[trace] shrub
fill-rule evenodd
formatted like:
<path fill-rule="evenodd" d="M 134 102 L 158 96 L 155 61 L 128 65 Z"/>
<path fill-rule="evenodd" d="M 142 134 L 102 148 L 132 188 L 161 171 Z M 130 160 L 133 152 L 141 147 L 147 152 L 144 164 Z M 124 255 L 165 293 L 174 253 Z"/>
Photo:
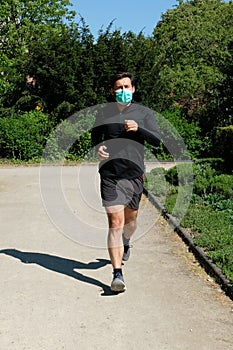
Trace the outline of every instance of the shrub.
<path fill-rule="evenodd" d="M 193 171 L 192 164 L 186 163 L 180 164 L 178 164 L 174 167 L 166 171 L 165 179 L 172 185 L 174 186 L 191 184 L 193 181 Z"/>
<path fill-rule="evenodd" d="M 202 247 L 217 266 L 219 266 L 229 279 L 233 281 L 233 238 L 232 234 L 233 230 L 232 224 L 233 214 L 233 193 L 232 186 L 233 175 L 219 174 L 219 160 L 210 161 L 204 162 L 203 160 L 193 165 L 194 177 L 194 194 L 192 194 L 191 204 L 187 207 L 189 200 L 189 193 L 184 186 L 178 186 L 179 182 L 179 174 L 178 170 L 180 165 L 170 169 L 166 173 L 166 178 L 170 184 L 168 193 L 165 203 L 165 207 L 167 211 L 181 220 L 181 226 L 191 229 L 192 234 L 195 243 Z M 212 168 L 213 163 L 217 169 Z"/>
<path fill-rule="evenodd" d="M 212 187 L 213 187 L 213 191 L 218 193 L 224 197 L 227 198 L 233 198 L 233 186 L 232 188 L 233 182 L 233 175 L 221 174 L 222 175 L 215 176 L 214 179 Z"/>
<path fill-rule="evenodd" d="M 55 115 L 56 119 L 58 122 L 65 119 L 69 117 L 74 113 L 75 107 L 74 105 L 66 101 L 63 101 L 61 104 L 56 107 L 55 111 Z"/>
<path fill-rule="evenodd" d="M 69 150 L 67 155 L 66 158 L 71 160 L 82 160 L 88 158 L 94 158 L 94 154 L 95 154 L 94 150 L 92 151 L 90 155 L 89 152 L 91 150 L 92 146 L 91 136 L 90 132 L 86 132 L 84 133 L 78 137 L 77 141 L 75 142 Z"/>
<path fill-rule="evenodd" d="M 194 164 L 194 193 L 201 196 L 204 196 L 209 193 L 212 192 L 214 179 L 216 172 L 208 163 L 202 163 L 198 164 Z"/>
<path fill-rule="evenodd" d="M 233 281 L 233 254 L 232 256 L 233 246 L 232 234 L 233 230 L 232 219 L 226 211 L 220 211 L 212 210 L 210 206 L 206 206 L 202 204 L 192 204 L 185 217 L 181 222 L 182 226 L 185 227 L 191 228 L 195 243 L 202 247 L 206 251 L 208 255 L 223 271 L 229 279 Z"/>
<path fill-rule="evenodd" d="M 168 213 L 172 214 L 174 216 L 180 220 L 184 217 L 187 211 L 190 204 L 192 193 L 192 188 L 188 185 L 184 185 L 182 186 L 169 188 L 168 196 L 167 197 L 165 203 L 165 207 Z"/>
<path fill-rule="evenodd" d="M 181 108 L 174 106 L 167 110 L 162 113 L 165 118 L 170 122 L 179 134 L 187 148 L 192 158 L 200 156 L 204 152 L 208 151 L 210 147 L 210 139 L 207 137 L 203 138 L 201 135 L 201 129 L 197 122 L 189 122 L 186 118 Z"/>
<path fill-rule="evenodd" d="M 224 163 L 226 172 L 231 173 L 232 173 L 233 169 L 232 161 L 233 157 L 233 125 L 228 126 L 216 128 L 215 133 L 215 150 L 218 155 L 224 159 Z"/>
<path fill-rule="evenodd" d="M 195 165 L 200 165 L 204 164 L 206 167 L 206 163 L 207 164 L 212 168 L 218 173 L 222 173 L 224 170 L 224 160 L 221 158 L 201 158 L 203 159 L 199 159 L 195 160 Z"/>
<path fill-rule="evenodd" d="M 178 186 L 178 174 L 177 167 L 172 167 L 174 168 L 170 168 L 166 173 L 165 177 L 168 182 L 172 185 L 174 186 Z"/>
<path fill-rule="evenodd" d="M 155 168 L 150 171 L 151 172 L 146 174 L 145 187 L 152 192 L 156 196 L 162 197 L 160 196 L 165 196 L 167 191 L 167 184 L 165 178 L 165 170 L 162 168 Z"/>
<path fill-rule="evenodd" d="M 94 121 L 94 114 L 90 114 L 87 109 L 87 113 L 83 112 L 85 114 L 77 113 L 63 121 L 57 126 L 49 138 L 46 147 L 45 151 L 43 155 L 44 159 L 49 160 L 57 160 L 65 158 L 71 160 L 80 160 L 85 158 L 91 149 L 92 145 L 90 133 L 90 126 L 92 126 Z"/>
<path fill-rule="evenodd" d="M 1 157 L 6 158 L 24 160 L 29 160 L 34 159 L 42 157 L 41 156 L 47 140 L 47 138 L 52 129 L 52 124 L 50 120 L 49 121 L 49 116 L 38 111 L 34 111 L 21 114 L 15 114 L 11 117 L 7 118 L 0 118 L 0 153 Z"/>
<path fill-rule="evenodd" d="M 220 197 L 225 198 L 231 198 L 233 194 L 232 185 L 233 179 L 233 175 L 229 175 L 225 174 L 217 175 L 217 172 L 207 163 L 196 163 L 194 166 L 194 193 L 200 196 L 205 197 L 209 194 L 217 193 Z"/>

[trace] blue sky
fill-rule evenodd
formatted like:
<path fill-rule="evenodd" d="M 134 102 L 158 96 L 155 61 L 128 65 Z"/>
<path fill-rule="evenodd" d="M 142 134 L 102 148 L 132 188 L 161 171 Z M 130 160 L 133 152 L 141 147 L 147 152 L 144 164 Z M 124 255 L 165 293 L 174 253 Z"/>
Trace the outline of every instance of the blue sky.
<path fill-rule="evenodd" d="M 169 9 L 171 9 L 178 4 L 178 0 L 120 0 L 116 1 L 106 0 L 70 0 L 73 5 L 72 9 L 73 9 L 84 18 L 86 23 L 89 27 L 92 34 L 96 37 L 98 37 L 98 31 L 103 27 L 104 31 L 113 19 L 115 19 L 111 30 L 120 29 L 122 33 L 125 32 L 131 31 L 137 34 L 143 30 L 144 35 L 152 35 L 154 27 L 161 18 L 162 13 L 164 13 Z M 77 15 L 76 22 L 80 21 L 80 16 Z"/>

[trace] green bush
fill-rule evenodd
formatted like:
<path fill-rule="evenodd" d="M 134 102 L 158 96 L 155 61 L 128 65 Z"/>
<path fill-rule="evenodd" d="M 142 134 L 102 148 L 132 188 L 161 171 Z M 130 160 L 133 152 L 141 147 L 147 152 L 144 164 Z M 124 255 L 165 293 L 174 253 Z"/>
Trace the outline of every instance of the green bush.
<path fill-rule="evenodd" d="M 174 186 L 178 186 L 178 173 L 176 165 L 175 167 L 169 169 L 166 173 L 165 177 L 168 182 L 172 185 Z"/>
<path fill-rule="evenodd" d="M 224 174 L 218 175 L 217 174 L 216 170 L 211 167 L 208 163 L 196 163 L 194 166 L 194 193 L 200 196 L 205 197 L 209 194 L 217 193 L 220 197 L 225 198 L 231 198 L 233 194 L 232 184 L 233 180 L 233 175 Z"/>
<path fill-rule="evenodd" d="M 159 201 L 161 202 L 161 196 L 164 203 L 160 204 L 164 204 L 167 211 L 178 218 L 182 218 L 185 214 L 189 205 L 191 199 L 192 191 L 192 184 L 193 180 L 192 173 L 192 168 L 191 164 L 178 164 L 177 166 L 172 168 L 167 171 L 161 168 L 156 168 L 151 171 L 147 176 L 146 186 L 154 195 L 159 197 Z"/>
<path fill-rule="evenodd" d="M 221 174 L 222 175 L 215 176 L 214 179 L 212 187 L 214 192 L 218 193 L 223 196 L 223 197 L 228 199 L 233 198 L 233 175 Z"/>
<path fill-rule="evenodd" d="M 229 279 L 233 281 L 233 234 L 232 236 L 233 228 L 232 219 L 227 211 L 217 211 L 210 208 L 212 207 L 201 204 L 192 204 L 183 220 L 181 221 L 182 227 L 191 228 L 195 243 L 202 247 L 208 255 L 223 271 Z"/>
<path fill-rule="evenodd" d="M 232 173 L 233 169 L 233 161 L 232 163 L 233 157 L 233 125 L 228 126 L 216 128 L 215 133 L 215 151 L 218 155 L 224 159 L 224 163 L 226 172 L 231 173 Z"/>
<path fill-rule="evenodd" d="M 52 124 L 50 120 L 49 121 L 49 116 L 38 111 L 32 111 L 22 114 L 15 114 L 8 118 L 0 118 L 0 156 L 3 158 L 26 160 L 26 161 L 40 158 L 46 143 L 48 136 L 52 129 Z"/>
<path fill-rule="evenodd" d="M 150 175 L 156 176 L 163 179 L 165 175 L 166 171 L 165 169 L 161 167 L 156 167 L 158 168 L 155 168 L 150 171 Z"/>
<path fill-rule="evenodd" d="M 201 159 L 196 159 L 195 161 L 195 165 L 200 165 L 204 164 L 205 167 L 207 164 L 212 168 L 219 174 L 223 173 L 224 169 L 224 160 L 221 158 L 203 158 Z"/>
<path fill-rule="evenodd" d="M 145 185 L 146 188 L 152 192 L 153 192 L 154 195 L 159 197 L 164 196 L 166 195 L 167 191 L 167 184 L 165 178 L 165 172 L 164 168 L 155 168 L 150 171 L 151 172 L 146 174 Z"/>
<path fill-rule="evenodd" d="M 171 214 L 172 213 L 175 206 L 178 194 L 178 190 L 176 191 L 170 192 L 170 193 L 167 197 L 165 203 L 165 207 L 167 212 Z"/>
<path fill-rule="evenodd" d="M 44 106 L 44 102 L 42 102 L 40 97 L 35 95 L 25 94 L 27 95 L 23 95 L 16 103 L 15 106 L 16 110 L 26 112 L 28 112 L 36 109 L 39 108 L 39 110 L 43 108 Z"/>
<path fill-rule="evenodd" d="M 213 188 L 214 178 L 216 175 L 216 171 L 207 163 L 202 163 L 198 164 L 195 164 L 193 168 L 194 168 L 194 193 L 201 196 L 204 196 L 209 193 L 213 191 Z"/>
<path fill-rule="evenodd" d="M 170 184 L 174 186 L 191 184 L 193 181 L 193 171 L 192 164 L 188 163 L 183 163 L 179 164 L 178 164 L 174 167 L 166 171 L 165 177 L 166 179 Z"/>
<path fill-rule="evenodd" d="M 168 182 L 165 203 L 165 207 L 167 212 L 180 219 L 183 227 L 191 229 L 192 235 L 195 243 L 202 247 L 217 266 L 219 266 L 226 275 L 228 279 L 233 281 L 233 220 L 233 193 L 232 191 L 233 175 L 219 174 L 217 170 L 213 169 L 210 164 L 213 161 L 204 163 L 202 160 L 201 162 L 197 162 L 193 165 L 194 177 L 194 193 L 191 195 L 189 183 L 191 179 L 186 172 L 185 164 L 179 164 L 165 172 L 165 177 Z M 150 180 L 153 184 L 153 177 L 159 176 L 160 170 L 155 169 L 150 174 Z M 180 185 L 183 181 L 178 181 L 183 177 L 179 174 L 182 173 L 181 168 L 186 175 L 187 185 Z M 215 164 L 218 169 L 218 159 Z M 151 186 L 153 192 L 157 190 Z"/>
<path fill-rule="evenodd" d="M 186 213 L 190 204 L 191 199 L 192 195 L 192 187 L 189 185 L 178 186 L 169 188 L 168 195 L 166 198 L 165 205 L 166 211 L 179 219 L 182 219 Z"/>
<path fill-rule="evenodd" d="M 63 120 L 69 117 L 74 113 L 75 107 L 74 105 L 66 101 L 63 101 L 61 104 L 56 107 L 55 112 L 55 116 L 57 121 Z"/>
<path fill-rule="evenodd" d="M 90 159 L 94 158 L 94 156 L 95 152 L 93 148 L 93 152 L 89 153 L 92 147 L 91 135 L 90 132 L 86 131 L 88 132 L 83 133 L 72 146 L 69 150 L 67 155 L 66 156 L 67 159 L 73 160 L 77 160 Z"/>
<path fill-rule="evenodd" d="M 94 114 L 90 114 L 87 110 L 87 113 L 81 114 L 78 113 L 63 121 L 55 128 L 53 132 L 50 136 L 47 143 L 44 154 L 43 153 L 43 158 L 47 160 L 57 160 L 65 158 L 69 160 L 81 160 L 87 157 L 90 150 L 91 152 L 92 145 L 91 138 L 89 130 L 94 121 Z"/>
<path fill-rule="evenodd" d="M 171 123 L 184 142 L 191 157 L 194 158 L 199 156 L 203 153 L 208 151 L 210 147 L 210 138 L 201 136 L 201 129 L 197 122 L 189 122 L 185 116 L 181 108 L 174 106 L 167 110 L 162 113 L 165 118 Z M 166 127 L 165 130 L 166 132 Z"/>

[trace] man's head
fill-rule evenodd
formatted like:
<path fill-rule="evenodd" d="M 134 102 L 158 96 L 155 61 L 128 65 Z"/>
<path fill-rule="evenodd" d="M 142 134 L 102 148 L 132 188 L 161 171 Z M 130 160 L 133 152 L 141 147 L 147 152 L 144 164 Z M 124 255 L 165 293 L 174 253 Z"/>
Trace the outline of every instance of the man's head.
<path fill-rule="evenodd" d="M 120 72 L 113 76 L 110 82 L 110 92 L 111 94 L 119 104 L 124 105 L 128 105 L 132 100 L 132 96 L 135 91 L 134 81 L 133 76 L 131 73 L 127 72 Z"/>
<path fill-rule="evenodd" d="M 129 78 L 130 82 L 131 80 L 131 85 L 134 86 L 134 78 L 132 74 L 133 73 L 127 72 L 118 72 L 118 73 L 111 77 L 110 84 L 110 88 L 114 89 L 114 84 L 115 86 L 116 81 L 120 80 L 124 78 Z"/>

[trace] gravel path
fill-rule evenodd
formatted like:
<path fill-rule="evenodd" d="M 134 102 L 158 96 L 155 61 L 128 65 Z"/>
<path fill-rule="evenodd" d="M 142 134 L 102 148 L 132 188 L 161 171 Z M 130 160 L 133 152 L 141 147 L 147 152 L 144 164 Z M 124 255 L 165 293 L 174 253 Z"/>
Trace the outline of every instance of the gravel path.
<path fill-rule="evenodd" d="M 113 295 L 108 288 L 112 278 L 112 271 L 106 248 L 106 217 L 100 205 L 97 170 L 95 166 L 63 167 L 16 167 L 0 169 L 0 195 L 1 245 L 0 249 L 1 279 L 0 338 L 1 350 L 84 350 L 94 349 L 133 350 L 137 349 L 174 350 L 233 350 L 233 304 L 201 269 L 185 246 L 147 199 L 143 198 L 140 210 L 138 231 L 136 232 L 130 259 L 123 267 L 127 288 L 125 293 Z"/>

